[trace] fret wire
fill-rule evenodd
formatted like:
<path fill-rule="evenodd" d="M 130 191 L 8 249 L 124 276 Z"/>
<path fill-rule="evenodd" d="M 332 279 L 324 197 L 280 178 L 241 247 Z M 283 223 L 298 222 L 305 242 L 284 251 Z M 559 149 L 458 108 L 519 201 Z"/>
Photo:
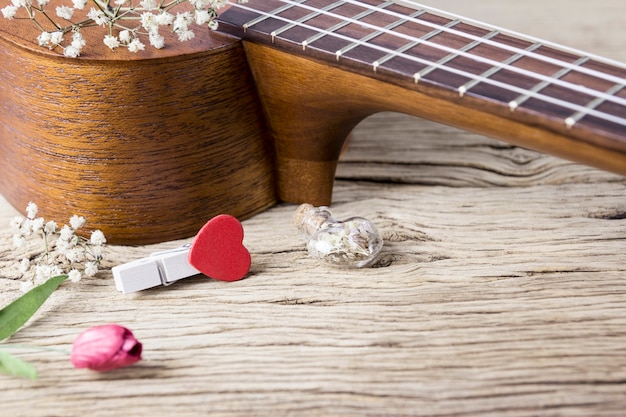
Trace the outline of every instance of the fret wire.
<path fill-rule="evenodd" d="M 427 40 L 443 32 L 441 28 L 432 31 L 419 38 L 419 39 L 408 43 L 397 49 L 392 53 L 386 55 L 372 64 L 374 72 L 376 72 L 378 67 L 389 60 L 398 55 L 396 53 L 402 53 L 420 44 L 422 40 Z M 453 26 L 460 23 L 460 19 L 455 21 L 451 21 L 446 24 L 446 26 Z M 423 9 L 420 15 L 426 13 Z"/>
<path fill-rule="evenodd" d="M 374 8 L 368 9 L 354 16 L 355 19 L 361 19 L 370 15 L 391 5 L 396 3 L 393 1 L 388 1 Z M 302 42 L 303 51 L 308 45 L 308 44 L 312 43 L 327 35 L 323 33 L 319 33 L 313 36 Z M 327 29 L 329 30 L 327 31 L 334 32 L 350 24 L 351 22 L 343 21 Z"/>
<path fill-rule="evenodd" d="M 274 10 L 269 14 L 260 16 L 242 25 L 244 33 L 246 32 L 248 28 L 252 26 L 262 22 L 273 16 L 283 12 L 290 9 L 296 5 L 290 4 L 286 4 Z M 308 0 L 297 0 L 297 3 L 302 3 Z"/>
<path fill-rule="evenodd" d="M 458 52 L 442 58 L 436 62 L 433 66 L 426 68 L 420 71 L 413 76 L 416 81 L 425 76 L 439 67 L 451 61 L 459 56 Z M 458 51 L 466 52 L 482 44 L 480 41 L 475 41 L 466 45 Z M 499 31 L 493 31 L 484 36 L 485 39 L 489 39 L 499 34 Z M 460 95 L 463 96 L 460 89 L 459 90 Z"/>
<path fill-rule="evenodd" d="M 570 129 L 584 117 L 589 112 L 585 111 L 580 111 L 565 119 L 566 128 Z M 597 108 L 601 104 L 606 100 L 600 98 L 596 98 L 589 103 L 585 106 L 586 109 L 593 110 Z M 616 94 L 620 91 L 626 87 L 626 84 L 616 84 L 611 88 L 607 90 L 607 94 Z"/>
<path fill-rule="evenodd" d="M 552 80 L 554 84 L 575 91 L 583 92 L 587 94 L 602 97 L 606 100 L 617 103 L 622 105 L 626 105 L 626 100 L 619 97 L 609 96 L 602 92 L 585 87 L 560 80 Z M 339 15 L 328 11 L 325 15 L 333 18 L 349 20 L 353 23 L 359 24 L 364 27 L 385 32 L 400 38 L 411 40 L 416 38 L 402 33 L 385 30 L 378 26 L 364 22 L 353 21 L 348 17 Z M 512 66 L 508 66 L 506 69 L 519 74 L 545 81 L 551 78 L 541 74 L 521 68 Z M 470 54 L 460 51 L 459 55 L 473 60 L 491 65 L 502 65 L 502 63 L 491 59 Z M 450 53 L 455 53 L 459 50 L 429 41 L 424 41 L 423 44 Z M 299 4 L 299 7 L 310 10 L 320 10 L 304 4 Z M 348 3 L 360 5 L 362 7 L 371 6 L 363 3 L 356 3 L 351 0 L 344 0 Z M 294 0 L 279 0 L 290 4 L 295 4 Z M 387 13 L 396 16 L 405 17 L 407 16 L 397 13 Z M 417 20 L 421 24 L 429 22 Z M 618 83 L 623 81 L 623 79 L 619 79 Z"/>
<path fill-rule="evenodd" d="M 346 4 L 345 1 L 338 1 L 328 5 L 315 12 L 310 13 L 300 18 L 292 23 L 286 25 L 276 30 L 271 33 L 272 38 L 272 42 L 274 42 L 274 38 L 278 35 L 297 26 L 295 22 L 304 22 L 312 19 L 324 13 L 322 11 L 329 11 L 333 9 Z"/>
<path fill-rule="evenodd" d="M 585 55 L 597 61 L 603 62 L 626 70 L 626 66 L 622 63 L 591 54 L 536 38 L 524 35 L 519 33 L 453 14 L 442 11 L 438 9 L 422 5 L 409 0 L 396 0 L 396 4 L 411 8 L 418 8 L 442 17 L 449 17 L 455 19 L 461 19 L 465 22 L 484 29 L 494 30 L 498 30 L 503 34 L 516 38 L 537 43 L 541 43 L 545 46 L 576 55 Z M 623 82 L 623 78 L 584 67 L 580 67 L 576 69 L 582 73 L 614 83 L 619 83 Z M 559 59 L 536 53 L 530 53 L 526 56 L 561 67 L 566 67 L 572 64 Z M 525 50 L 518 47 L 508 45 L 495 41 L 488 40 L 483 43 L 514 53 L 519 53 Z M 455 35 L 468 38 L 472 40 L 479 40 L 480 37 L 461 31 L 453 29 L 449 29 L 445 32 Z M 435 23 L 418 20 L 414 23 L 419 23 L 434 28 L 442 27 Z M 363 7 L 372 7 L 359 1 L 349 0 L 344 0 L 348 3 Z M 403 16 L 403 14 L 391 11 L 384 11 L 383 13 L 393 16 Z"/>
<path fill-rule="evenodd" d="M 507 90 L 521 94 L 527 92 L 522 88 L 513 86 L 491 79 L 475 75 L 455 68 L 447 67 L 442 68 L 451 73 L 468 78 L 475 78 L 478 82 L 482 82 Z M 534 97 L 542 101 L 575 111 L 584 111 L 585 107 L 566 101 L 538 93 Z M 626 126 L 626 118 L 616 116 L 591 109 L 586 113 L 592 116 L 621 125 Z M 302 23 L 297 25 L 299 26 L 347 41 L 353 41 L 355 39 L 342 35 Z M 291 20 L 252 8 L 239 3 L 230 3 L 235 7 L 277 19 L 286 22 L 291 22 Z M 401 53 L 398 56 L 414 62 L 426 65 L 431 65 L 431 62 L 421 58 Z M 387 53 L 393 52 L 393 50 L 373 44 L 368 44 L 370 48 Z"/>
<path fill-rule="evenodd" d="M 511 101 L 509 105 L 512 112 L 529 99 L 532 98 L 533 94 L 538 92 L 552 84 L 548 81 L 544 81 L 539 83 L 530 89 L 528 94 L 522 95 Z M 563 68 L 552 75 L 552 78 L 559 79 L 569 73 L 574 69 L 571 68 Z M 589 60 L 589 57 L 582 57 L 576 61 L 574 65 L 578 66 L 583 64 Z"/>
<path fill-rule="evenodd" d="M 504 28 L 452 13 L 433 7 L 420 4 L 412 0 L 395 0 L 396 4 L 410 8 L 418 8 L 427 10 L 432 13 L 441 17 L 445 17 L 453 19 L 463 19 L 464 22 L 471 24 L 477 27 L 488 27 L 491 29 L 500 31 L 504 34 L 533 43 L 541 43 L 545 46 L 553 48 L 561 51 L 580 56 L 585 55 L 596 61 L 621 68 L 626 70 L 626 63 L 598 55 L 591 54 L 587 52 L 574 48 L 559 44 Z M 565 63 L 556 59 L 550 58 L 555 60 L 549 63 L 557 65 Z"/>
<path fill-rule="evenodd" d="M 462 86 L 458 88 L 459 93 L 461 97 L 468 91 L 472 88 L 480 83 L 480 81 L 476 79 L 468 82 Z M 480 76 L 484 78 L 489 78 L 505 68 L 501 66 L 492 66 L 490 69 L 482 73 Z M 525 57 L 527 55 L 520 53 L 510 57 L 503 61 L 506 66 L 510 65 L 516 62 L 520 59 Z M 540 43 L 536 43 L 526 48 L 527 51 L 532 51 L 539 48 L 544 45 Z"/>
<path fill-rule="evenodd" d="M 381 30 L 375 31 L 363 37 L 339 50 L 335 54 L 338 61 L 342 55 L 359 46 L 363 45 L 368 46 L 367 42 L 385 33 Z M 417 15 L 424 14 L 420 11 L 416 11 L 410 15 L 406 18 L 400 19 L 385 26 L 383 30 L 391 30 L 407 22 L 407 18 L 411 18 Z"/>
<path fill-rule="evenodd" d="M 395 0 L 394 3 L 411 8 L 419 7 L 419 8 L 441 16 L 446 16 L 461 19 L 465 22 L 470 23 L 478 27 L 486 27 L 517 38 L 543 44 L 544 46 L 551 47 L 558 50 L 578 55 L 586 55 L 597 61 L 606 63 L 617 67 L 624 68 L 623 63 L 560 45 L 505 29 L 468 18 L 453 14 L 434 8 L 422 5 L 409 0 Z M 620 77 L 583 67 L 576 68 L 579 72 L 612 82 L 617 83 L 623 82 Z M 543 55 L 530 52 L 526 56 L 548 63 L 562 67 L 566 67 L 571 64 L 561 60 Z M 494 41 L 486 40 L 485 44 L 516 53 L 525 53 L 524 49 L 504 44 Z M 453 34 L 469 38 L 477 41 L 479 38 L 471 34 L 461 31 L 451 29 L 446 32 Z M 415 22 L 434 28 L 441 27 L 436 24 L 425 21 L 415 20 Z M 345 2 L 363 7 L 377 7 L 358 2 L 347 0 Z M 395 12 L 385 11 L 385 13 L 397 16 L 404 16 Z M 228 1 L 230 5 L 237 5 L 231 1 Z M 263 19 L 267 18 L 272 16 L 268 16 Z"/>

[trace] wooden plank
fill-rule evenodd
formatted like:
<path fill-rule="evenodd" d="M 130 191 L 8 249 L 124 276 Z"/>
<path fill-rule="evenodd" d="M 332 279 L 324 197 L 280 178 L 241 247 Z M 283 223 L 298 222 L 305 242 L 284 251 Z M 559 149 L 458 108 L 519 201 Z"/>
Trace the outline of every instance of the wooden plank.
<path fill-rule="evenodd" d="M 621 416 L 626 408 L 626 252 L 626 182 L 624 178 L 406 116 L 385 113 L 366 120 L 357 128 L 339 166 L 333 209 L 338 219 L 361 214 L 376 223 L 387 243 L 375 268 L 359 270 L 332 269 L 309 258 L 291 220 L 296 206 L 284 204 L 244 221 L 245 243 L 252 253 L 252 271 L 247 279 L 229 284 L 198 278 L 132 295 L 117 294 L 108 268 L 186 242 L 182 240 L 141 247 L 109 246 L 104 271 L 96 277 L 62 286 L 11 343 L 69 348 L 75 335 L 90 326 L 114 321 L 129 327 L 144 344 L 144 360 L 133 367 L 105 374 L 72 369 L 64 354 L 27 352 L 21 356 L 33 362 L 41 375 L 37 382 L 0 377 L 1 414 L 9 416 L 89 415 L 266 416 L 289 415 L 322 416 L 555 416 Z M 624 3 L 620 0 L 578 1 L 528 0 L 522 4 L 491 1 L 461 3 L 444 0 L 430 3 L 509 23 L 521 30 L 549 32 L 553 39 L 625 59 L 625 32 L 611 29 L 623 17 Z M 16 260 L 21 253 L 11 249 L 7 221 L 18 212 L 2 199 L 0 203 L 0 304 L 6 304 L 20 293 Z"/>

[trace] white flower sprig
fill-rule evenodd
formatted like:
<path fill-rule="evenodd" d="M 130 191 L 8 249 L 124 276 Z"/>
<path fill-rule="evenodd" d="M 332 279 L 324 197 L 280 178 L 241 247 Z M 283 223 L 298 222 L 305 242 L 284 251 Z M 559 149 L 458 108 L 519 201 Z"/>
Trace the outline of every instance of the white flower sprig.
<path fill-rule="evenodd" d="M 26 217 L 17 216 L 10 220 L 10 224 L 13 231 L 13 247 L 18 248 L 24 248 L 27 244 L 27 239 L 31 237 L 40 237 L 43 241 L 43 251 L 22 259 L 19 265 L 19 271 L 22 275 L 21 291 L 25 292 L 55 276 L 66 274 L 72 282 L 78 282 L 83 276 L 92 276 L 97 273 L 103 257 L 103 251 L 106 239 L 102 231 L 94 229 L 89 239 L 75 233 L 86 224 L 86 220 L 83 216 L 74 215 L 69 219 L 69 223 L 60 228 L 55 221 L 47 221 L 41 217 L 37 217 L 38 209 L 37 204 L 30 202 L 26 208 Z"/>
<path fill-rule="evenodd" d="M 162 27 L 169 27 L 181 42 L 193 39 L 195 34 L 192 29 L 193 24 L 206 25 L 212 30 L 217 29 L 217 10 L 225 6 L 229 0 L 71 0 L 71 5 L 61 5 L 56 7 L 54 11 L 61 23 L 56 20 L 49 8 L 50 0 L 11 0 L 11 3 L 0 10 L 6 19 L 25 19 L 33 21 L 41 31 L 36 41 L 39 45 L 50 49 L 61 48 L 66 57 L 79 57 L 86 43 L 80 31 L 90 27 L 104 27 L 103 43 L 112 50 L 123 46 L 131 52 L 135 53 L 145 49 L 145 45 L 142 40 L 146 37 L 153 48 L 160 49 L 165 46 L 165 40 L 160 31 Z M 184 3 L 192 5 L 188 10 L 173 14 L 173 10 Z M 70 42 L 64 38 L 67 33 L 72 33 Z M 248 0 L 237 0 L 238 3 L 246 3 Z M 22 8 L 26 14 L 20 15 Z M 91 7 L 87 7 L 88 3 L 92 3 Z"/>

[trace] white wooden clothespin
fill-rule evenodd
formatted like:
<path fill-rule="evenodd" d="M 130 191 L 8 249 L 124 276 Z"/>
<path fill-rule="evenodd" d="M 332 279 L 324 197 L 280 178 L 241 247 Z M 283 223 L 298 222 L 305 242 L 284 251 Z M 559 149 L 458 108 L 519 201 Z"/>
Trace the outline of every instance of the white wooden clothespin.
<path fill-rule="evenodd" d="M 235 281 L 241 279 L 248 273 L 251 263 L 250 253 L 243 245 L 243 228 L 240 222 L 233 216 L 223 214 L 215 217 L 207 222 L 200 230 L 192 243 L 175 249 L 156 252 L 148 257 L 113 267 L 112 270 L 117 290 L 127 294 L 162 285 L 166 286 L 184 278 L 200 274 L 220 281 Z"/>
<path fill-rule="evenodd" d="M 126 293 L 131 293 L 158 286 L 163 285 L 167 286 L 181 279 L 202 273 L 190 264 L 189 265 L 188 257 L 190 245 L 185 246 L 173 249 L 156 252 L 152 254 L 148 257 L 113 267 L 112 270 L 117 290 Z"/>

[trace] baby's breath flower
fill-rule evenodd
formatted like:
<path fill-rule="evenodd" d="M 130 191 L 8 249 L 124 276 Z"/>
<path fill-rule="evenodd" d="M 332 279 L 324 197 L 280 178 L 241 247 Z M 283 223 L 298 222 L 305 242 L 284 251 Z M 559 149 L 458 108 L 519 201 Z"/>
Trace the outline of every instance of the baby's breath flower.
<path fill-rule="evenodd" d="M 149 37 L 149 41 L 152 46 L 157 49 L 160 49 L 164 47 L 165 43 L 164 37 L 157 32 L 150 32 Z"/>
<path fill-rule="evenodd" d="M 56 12 L 57 16 L 63 19 L 67 20 L 71 20 L 72 17 L 74 12 L 74 9 L 70 7 L 66 6 L 59 6 L 56 8 Z"/>
<path fill-rule="evenodd" d="M 141 0 L 140 5 L 143 8 L 149 10 L 155 9 L 159 6 L 158 5 L 156 0 Z"/>
<path fill-rule="evenodd" d="M 69 226 L 65 225 L 61 228 L 59 239 L 66 242 L 70 242 L 74 236 L 74 232 Z"/>
<path fill-rule="evenodd" d="M 74 8 L 81 10 L 86 6 L 87 2 L 87 0 L 72 0 L 72 1 Z"/>
<path fill-rule="evenodd" d="M 21 290 L 26 291 L 37 285 L 43 284 L 52 278 L 67 274 L 70 281 L 76 282 L 80 280 L 82 276 L 93 276 L 98 272 L 106 239 L 101 230 L 93 230 L 89 239 L 76 234 L 75 229 L 83 226 L 86 222 L 84 217 L 75 215 L 70 218 L 70 225 L 64 225 L 60 230 L 54 221 L 46 221 L 41 217 L 36 217 L 36 207 L 33 203 L 27 210 L 29 218 L 15 217 L 9 222 L 16 233 L 13 236 L 13 242 L 15 247 L 25 247 L 28 236 L 37 236 L 43 240 L 43 253 L 22 258 L 18 265 L 18 270 L 22 277 Z M 78 33 L 73 33 L 73 42 L 78 43 L 82 42 L 82 36 Z"/>
<path fill-rule="evenodd" d="M 66 257 L 67 252 L 72 249 L 73 246 L 71 242 L 64 240 L 63 240 L 59 237 L 58 237 L 54 245 L 55 250 L 61 255 Z"/>
<path fill-rule="evenodd" d="M 19 267 L 19 271 L 21 274 L 25 274 L 29 269 L 31 265 L 30 260 L 27 258 L 23 258 L 20 262 Z"/>
<path fill-rule="evenodd" d="M 60 45 L 63 40 L 63 32 L 61 31 L 56 31 L 51 33 L 50 34 L 50 38 L 49 43 L 53 45 Z"/>
<path fill-rule="evenodd" d="M 195 37 L 195 33 L 191 30 L 182 30 L 178 32 L 178 37 L 179 41 L 183 42 L 186 41 L 193 39 Z"/>
<path fill-rule="evenodd" d="M 11 230 L 15 232 L 19 232 L 21 228 L 24 219 L 20 216 L 16 216 L 11 219 L 9 223 Z"/>
<path fill-rule="evenodd" d="M 119 38 L 121 42 L 125 44 L 129 44 L 132 40 L 133 39 L 130 31 L 128 30 L 123 30 L 119 32 Z"/>
<path fill-rule="evenodd" d="M 68 48 L 71 48 L 75 50 L 75 52 L 71 50 L 71 54 L 76 54 L 76 56 L 80 55 L 81 51 L 83 47 L 86 43 L 82 36 L 80 32 L 75 32 L 72 37 L 72 41 L 70 47 Z M 66 56 L 70 56 L 67 53 L 66 54 Z"/>
<path fill-rule="evenodd" d="M 45 222 L 44 218 L 40 217 L 39 218 L 33 219 L 31 224 L 33 232 L 38 232 L 44 229 L 44 223 Z"/>
<path fill-rule="evenodd" d="M 188 25 L 194 20 L 189 12 L 183 13 L 177 13 L 172 25 L 172 29 L 175 33 L 179 33 L 179 32 L 188 30 Z"/>
<path fill-rule="evenodd" d="M 103 41 L 105 45 L 111 49 L 114 49 L 120 46 L 120 43 L 117 37 L 110 35 L 105 35 Z"/>
<path fill-rule="evenodd" d="M 73 43 L 76 42 L 76 43 L 82 45 L 80 46 L 84 46 L 86 43 L 81 33 L 79 32 L 74 32 L 72 36 L 73 42 Z"/>
<path fill-rule="evenodd" d="M 98 25 L 103 26 L 107 25 L 110 21 L 110 18 L 101 10 L 92 7 L 88 13 L 87 12 L 87 17 L 91 19 Z"/>
<path fill-rule="evenodd" d="M 64 255 L 70 263 L 74 263 L 81 262 L 84 260 L 84 250 L 78 247 L 74 247 L 65 251 Z"/>
<path fill-rule="evenodd" d="M 135 53 L 145 49 L 144 37 L 147 37 L 152 47 L 159 49 L 165 47 L 165 38 L 159 31 L 162 26 L 169 26 L 171 31 L 177 35 L 179 41 L 186 41 L 194 38 L 195 34 L 191 28 L 191 24 L 206 25 L 211 29 L 217 29 L 218 24 L 216 20 L 217 10 L 227 5 L 228 0 L 174 0 L 170 1 L 154 0 L 93 0 L 96 4 L 87 11 L 87 5 L 92 0 L 67 0 L 68 5 L 50 6 L 56 10 L 56 16 L 52 16 L 52 11 L 46 9 L 51 0 L 3 0 L 12 2 L 0 10 L 3 16 L 8 19 L 19 18 L 19 9 L 25 7 L 29 18 L 42 28 L 40 21 L 45 20 L 58 28 L 53 33 L 43 30 L 36 38 L 39 45 L 53 50 L 59 47 L 67 57 L 77 57 L 81 55 L 86 44 L 82 37 L 72 36 L 71 40 L 64 40 L 64 33 L 73 33 L 97 26 L 105 27 L 106 32 L 103 36 L 103 43 L 112 50 L 124 45 L 131 52 Z M 183 3 L 189 3 L 194 9 L 179 12 L 175 15 L 171 12 Z M 65 22 L 56 22 L 54 17 L 61 18 Z M 238 3 L 246 3 L 246 0 L 237 0 Z M 39 19 L 39 14 L 43 15 L 43 20 Z M 120 32 L 115 37 L 115 30 Z"/>
<path fill-rule="evenodd" d="M 9 5 L 1 9 L 4 18 L 11 19 L 13 19 L 17 13 L 18 8 L 17 7 L 12 5 Z"/>
<path fill-rule="evenodd" d="M 98 263 L 97 263 L 93 261 L 89 261 L 85 263 L 85 267 L 84 272 L 86 276 L 90 277 L 95 275 L 98 271 Z"/>
<path fill-rule="evenodd" d="M 42 284 L 52 277 L 64 274 L 62 271 L 57 265 L 50 265 L 45 264 L 41 265 L 35 265 L 35 284 L 38 285 Z"/>
<path fill-rule="evenodd" d="M 70 218 L 69 222 L 72 229 L 76 230 L 80 228 L 84 225 L 86 221 L 84 217 L 76 215 L 74 215 Z"/>
<path fill-rule="evenodd" d="M 41 46 L 49 46 L 51 39 L 51 35 L 49 32 L 43 31 L 37 38 L 38 44 Z"/>
<path fill-rule="evenodd" d="M 51 234 L 56 232 L 58 228 L 58 226 L 56 222 L 52 221 L 47 221 L 44 227 L 44 232 L 47 234 Z"/>
<path fill-rule="evenodd" d="M 47 279 L 51 277 L 50 272 L 51 269 L 49 265 L 36 265 L 35 268 L 35 275 L 34 284 L 39 285 L 46 281 Z"/>
<path fill-rule="evenodd" d="M 26 208 L 27 218 L 32 219 L 34 219 L 36 216 L 38 211 L 38 207 L 35 203 L 31 202 L 29 202 Z"/>
<path fill-rule="evenodd" d="M 134 38 L 128 45 L 128 47 L 129 51 L 135 53 L 141 50 L 145 50 L 145 46 L 138 38 Z"/>
<path fill-rule="evenodd" d="M 174 22 L 175 16 L 167 11 L 163 10 L 162 12 L 155 16 L 155 20 L 159 26 L 166 26 L 170 25 Z"/>
<path fill-rule="evenodd" d="M 80 52 L 81 52 L 80 48 L 76 47 L 74 43 L 73 43 L 65 48 L 64 49 L 64 56 L 74 58 L 80 56 Z"/>
<path fill-rule="evenodd" d="M 30 236 L 32 233 L 32 225 L 33 221 L 29 218 L 25 218 L 23 221 L 19 231 L 23 236 Z"/>
<path fill-rule="evenodd" d="M 207 0 L 189 0 L 189 2 L 196 10 L 201 9 L 207 6 L 208 3 Z"/>
<path fill-rule="evenodd" d="M 201 25 L 210 22 L 213 16 L 206 10 L 196 10 L 195 13 L 195 20 L 196 24 Z"/>
<path fill-rule="evenodd" d="M 68 274 L 68 278 L 69 278 L 71 282 L 76 283 L 80 281 L 82 277 L 82 276 L 81 272 L 75 269 L 72 269 Z"/>
<path fill-rule="evenodd" d="M 150 33 L 157 31 L 158 31 L 158 24 L 155 17 L 157 17 L 152 13 L 147 11 L 143 13 L 142 13 L 140 17 L 141 17 L 141 24 L 144 29 Z"/>

